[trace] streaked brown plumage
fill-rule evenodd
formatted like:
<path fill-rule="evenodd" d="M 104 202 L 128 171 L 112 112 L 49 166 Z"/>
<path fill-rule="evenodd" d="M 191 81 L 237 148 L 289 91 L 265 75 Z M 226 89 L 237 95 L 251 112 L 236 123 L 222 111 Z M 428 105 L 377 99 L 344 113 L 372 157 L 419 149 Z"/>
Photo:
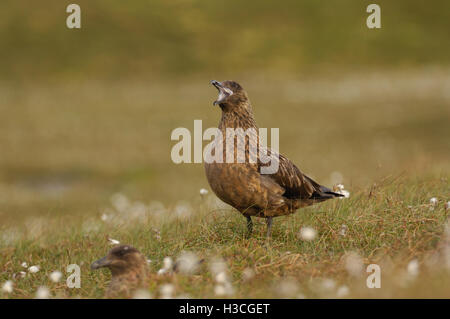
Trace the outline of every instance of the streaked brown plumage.
<path fill-rule="evenodd" d="M 91 269 L 98 269 L 104 267 L 109 268 L 112 274 L 112 278 L 107 290 L 106 295 L 107 298 L 126 298 L 130 297 L 134 290 L 146 284 L 148 277 L 148 267 L 146 258 L 134 247 L 127 245 L 120 245 L 111 249 L 106 256 L 92 263 Z"/>
<path fill-rule="evenodd" d="M 260 170 L 264 165 L 257 154 L 257 162 L 250 162 L 251 149 L 249 145 L 250 136 L 246 138 L 244 145 L 237 143 L 236 136 L 234 154 L 227 154 L 234 157 L 234 162 L 230 163 L 225 162 L 226 156 L 226 147 L 222 147 L 224 163 L 211 162 L 205 161 L 205 170 L 208 181 L 213 191 L 219 198 L 239 211 L 246 217 L 249 235 L 252 231 L 252 223 L 251 216 L 263 217 L 267 219 L 268 228 L 266 237 L 270 237 L 272 218 L 279 216 L 292 214 L 299 208 L 329 199 L 342 196 L 325 187 L 320 185 L 304 174 L 287 158 L 279 153 L 279 168 L 274 174 L 261 174 Z M 223 136 L 223 141 L 215 141 L 226 146 L 227 128 L 241 128 L 245 131 L 253 128 L 258 136 L 258 128 L 254 118 L 252 106 L 244 89 L 237 83 L 233 81 L 210 81 L 219 90 L 219 99 L 213 103 L 220 106 L 222 113 L 221 119 L 218 127 Z M 245 147 L 245 162 L 238 164 L 236 160 L 239 147 Z M 278 154 L 269 148 L 267 153 Z M 256 135 L 257 147 L 261 147 Z"/>

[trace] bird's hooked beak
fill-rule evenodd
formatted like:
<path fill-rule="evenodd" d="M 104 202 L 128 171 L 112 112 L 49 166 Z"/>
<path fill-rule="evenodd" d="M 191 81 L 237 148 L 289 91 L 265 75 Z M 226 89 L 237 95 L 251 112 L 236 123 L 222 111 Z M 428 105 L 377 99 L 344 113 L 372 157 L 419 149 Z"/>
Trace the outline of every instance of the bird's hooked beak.
<path fill-rule="evenodd" d="M 228 88 L 224 87 L 221 82 L 214 80 L 213 79 L 210 83 L 214 86 L 216 87 L 219 92 L 219 94 L 217 100 L 213 102 L 213 105 L 219 104 L 223 102 L 225 99 L 233 94 L 233 91 Z"/>
<path fill-rule="evenodd" d="M 98 269 L 100 268 L 109 266 L 111 263 L 111 261 L 106 256 L 102 258 L 97 260 L 91 264 L 91 269 L 93 270 Z"/>

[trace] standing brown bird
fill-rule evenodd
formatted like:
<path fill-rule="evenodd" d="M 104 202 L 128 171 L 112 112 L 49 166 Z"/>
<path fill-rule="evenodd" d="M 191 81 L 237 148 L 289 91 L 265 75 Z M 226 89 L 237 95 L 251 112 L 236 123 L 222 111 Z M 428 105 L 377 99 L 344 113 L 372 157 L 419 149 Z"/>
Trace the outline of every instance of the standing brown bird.
<path fill-rule="evenodd" d="M 120 245 L 111 249 L 106 256 L 92 263 L 91 268 L 93 270 L 105 267 L 109 268 L 112 274 L 112 279 L 108 287 L 106 294 L 106 298 L 111 298 L 130 297 L 132 292 L 136 289 L 143 286 L 147 282 L 148 276 L 148 270 L 147 261 L 143 254 L 133 247 L 128 245 Z"/>
<path fill-rule="evenodd" d="M 267 238 L 270 238 L 273 217 L 292 214 L 299 208 L 307 206 L 333 198 L 343 196 L 319 184 L 301 172 L 289 159 L 268 148 L 264 148 L 266 152 L 278 161 L 278 170 L 269 174 L 261 174 L 261 169 L 268 166 L 267 161 L 263 161 L 258 150 L 263 148 L 259 141 L 258 128 L 254 118 L 252 107 L 246 92 L 239 84 L 233 81 L 210 81 L 219 91 L 218 99 L 212 105 L 219 105 L 222 111 L 222 115 L 218 128 L 222 134 L 222 139 L 215 138 L 215 150 L 219 150 L 223 162 L 215 161 L 210 158 L 205 158 L 205 170 L 208 181 L 215 194 L 223 201 L 232 206 L 244 215 L 247 219 L 248 235 L 252 233 L 253 225 L 251 216 L 267 218 Z M 244 142 L 239 142 L 238 128 L 247 133 L 244 137 Z M 245 161 L 239 161 L 239 152 L 245 153 Z M 225 146 L 231 137 L 230 145 L 236 146 L 232 150 Z M 256 141 L 256 149 L 251 145 L 252 141 Z M 217 158 L 214 150 L 210 156 Z M 228 161 L 229 157 L 233 161 Z"/>

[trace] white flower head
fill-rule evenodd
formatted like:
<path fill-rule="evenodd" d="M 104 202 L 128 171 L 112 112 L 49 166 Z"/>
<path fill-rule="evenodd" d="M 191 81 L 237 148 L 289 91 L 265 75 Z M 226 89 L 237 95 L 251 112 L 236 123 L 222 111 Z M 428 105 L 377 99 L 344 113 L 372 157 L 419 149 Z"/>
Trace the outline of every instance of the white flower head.
<path fill-rule="evenodd" d="M 221 283 L 216 285 L 214 289 L 214 291 L 215 295 L 220 296 L 230 296 L 234 294 L 234 289 L 232 285 L 228 282 L 224 283 Z"/>
<path fill-rule="evenodd" d="M 416 277 L 419 273 L 419 263 L 417 259 L 413 259 L 408 263 L 407 270 L 408 274 L 412 277 Z"/>
<path fill-rule="evenodd" d="M 364 266 L 362 257 L 357 253 L 355 252 L 351 252 L 345 255 L 345 268 L 350 276 L 358 277 L 362 275 Z"/>
<path fill-rule="evenodd" d="M 5 293 L 12 293 L 13 291 L 14 286 L 13 281 L 9 280 L 7 280 L 2 286 L 2 291 Z"/>
<path fill-rule="evenodd" d="M 173 261 L 171 257 L 165 257 L 163 260 L 163 269 L 167 270 L 171 270 L 173 267 Z"/>
<path fill-rule="evenodd" d="M 56 283 L 60 281 L 62 277 L 62 273 L 59 271 L 52 271 L 54 272 L 50 273 L 49 277 L 52 282 Z"/>
<path fill-rule="evenodd" d="M 28 268 L 28 272 L 33 273 L 37 273 L 40 269 L 41 268 L 37 265 L 33 265 L 35 266 L 32 266 Z"/>
<path fill-rule="evenodd" d="M 349 198 L 350 194 L 351 193 L 344 189 L 344 185 L 342 184 L 336 184 L 333 188 L 334 192 L 335 192 L 339 194 L 344 195 L 344 197 L 340 197 L 341 199 L 344 198 Z"/>
<path fill-rule="evenodd" d="M 204 188 L 201 188 L 199 192 L 201 193 L 199 194 L 203 196 L 208 194 L 208 190 Z"/>
<path fill-rule="evenodd" d="M 28 268 L 28 264 L 26 262 L 22 262 L 21 265 L 23 268 Z"/>
<path fill-rule="evenodd" d="M 314 228 L 308 227 L 302 227 L 298 235 L 300 238 L 301 239 L 305 241 L 311 241 L 315 239 L 317 234 L 316 230 Z"/>
<path fill-rule="evenodd" d="M 282 298 L 291 298 L 296 295 L 297 295 L 299 291 L 299 287 L 296 280 L 294 278 L 288 277 L 287 278 L 283 278 L 280 282 L 275 285 L 275 292 Z"/>
<path fill-rule="evenodd" d="M 430 200 L 430 204 L 434 206 L 436 206 L 438 202 L 438 199 L 436 197 L 432 197 Z"/>
<path fill-rule="evenodd" d="M 255 273 L 253 269 L 249 268 L 245 268 L 242 273 L 242 278 L 244 281 L 248 281 L 252 279 L 255 275 Z"/>
<path fill-rule="evenodd" d="M 349 192 L 346 190 L 342 190 L 341 192 L 340 190 L 340 194 L 344 195 L 343 199 L 344 198 L 349 198 L 350 196 L 350 192 Z M 343 198 L 341 197 L 340 197 L 341 199 Z"/>
<path fill-rule="evenodd" d="M 199 259 L 194 253 L 190 252 L 182 252 L 178 258 L 177 261 L 178 271 L 179 269 L 180 273 L 187 274 L 192 274 L 196 272 L 198 270 L 199 266 Z"/>
<path fill-rule="evenodd" d="M 117 239 L 108 238 L 109 243 L 112 245 L 116 245 L 120 244 L 120 241 L 116 240 Z"/>
<path fill-rule="evenodd" d="M 209 263 L 209 268 L 212 275 L 215 276 L 222 272 L 225 272 L 225 274 L 227 270 L 227 266 L 225 262 L 222 258 L 218 257 L 214 257 Z"/>
<path fill-rule="evenodd" d="M 173 298 L 173 296 L 175 289 L 174 285 L 170 284 L 163 284 L 160 288 L 160 294 L 162 299 L 169 299 Z"/>
<path fill-rule="evenodd" d="M 223 272 L 218 273 L 215 277 L 215 281 L 220 284 L 224 284 L 228 282 L 228 278 L 226 272 L 223 271 Z"/>
<path fill-rule="evenodd" d="M 41 286 L 37 289 L 36 294 L 36 299 L 48 299 L 50 295 L 50 292 L 48 288 L 44 286 Z"/>
<path fill-rule="evenodd" d="M 450 201 L 449 201 L 445 203 L 445 208 L 446 212 L 448 210 L 450 210 Z"/>
<path fill-rule="evenodd" d="M 347 297 L 349 295 L 350 291 L 350 289 L 346 286 L 344 285 L 339 287 L 336 293 L 336 296 L 339 298 Z"/>
<path fill-rule="evenodd" d="M 320 287 L 323 291 L 332 291 L 336 286 L 336 282 L 332 279 L 328 278 L 324 278 L 321 282 Z"/>

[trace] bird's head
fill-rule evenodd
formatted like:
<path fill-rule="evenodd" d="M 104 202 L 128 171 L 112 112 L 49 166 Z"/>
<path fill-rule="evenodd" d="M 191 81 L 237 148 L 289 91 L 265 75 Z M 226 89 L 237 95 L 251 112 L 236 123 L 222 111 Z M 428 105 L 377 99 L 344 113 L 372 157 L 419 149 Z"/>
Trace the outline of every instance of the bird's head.
<path fill-rule="evenodd" d="M 95 270 L 100 268 L 105 267 L 110 269 L 113 276 L 117 274 L 121 274 L 125 273 L 129 271 L 135 271 L 141 268 L 146 265 L 146 260 L 144 256 L 135 248 L 131 246 L 127 245 L 121 245 L 115 247 L 110 250 L 106 256 L 98 260 L 91 264 L 91 269 Z"/>
<path fill-rule="evenodd" d="M 223 111 L 232 110 L 238 107 L 249 107 L 249 100 L 246 92 L 241 86 L 241 85 L 234 81 L 226 81 L 220 82 L 212 79 L 211 84 L 216 87 L 219 93 L 218 97 L 216 101 L 214 101 L 213 105 L 219 105 Z"/>

